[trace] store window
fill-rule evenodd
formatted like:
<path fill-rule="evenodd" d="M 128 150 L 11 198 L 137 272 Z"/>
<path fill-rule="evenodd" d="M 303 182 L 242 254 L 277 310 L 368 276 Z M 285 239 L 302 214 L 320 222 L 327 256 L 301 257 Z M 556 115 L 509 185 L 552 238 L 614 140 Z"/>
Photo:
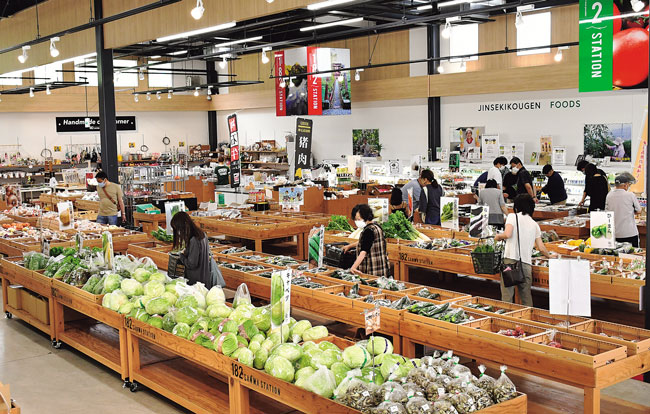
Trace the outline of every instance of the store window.
<path fill-rule="evenodd" d="M 59 82 L 63 80 L 63 74 L 61 71 L 63 67 L 62 63 L 58 62 L 48 64 L 34 68 L 34 77 L 36 78 L 34 81 L 35 84 L 49 83 L 54 82 Z"/>
<path fill-rule="evenodd" d="M 22 85 L 22 78 L 23 74 L 20 70 L 15 72 L 11 72 L 0 75 L 0 85 L 5 86 L 18 86 Z"/>
<path fill-rule="evenodd" d="M 454 25 L 451 27 L 450 44 L 450 56 L 470 55 L 478 52 L 479 48 L 478 33 L 478 24 L 464 24 L 462 25 Z M 477 60 L 479 56 L 472 56 L 461 59 L 450 59 L 450 62 L 458 62 L 462 60 L 468 61 L 469 60 Z"/>
<path fill-rule="evenodd" d="M 173 87 L 173 76 L 170 70 L 172 67 L 171 63 L 165 63 L 163 64 L 158 64 L 150 68 L 148 79 L 150 88 L 169 88 Z M 161 71 L 168 71 L 165 73 L 155 73 Z M 153 60 L 148 63 L 155 63 Z"/>
<path fill-rule="evenodd" d="M 545 12 L 533 14 L 523 14 L 523 22 L 517 29 L 517 48 L 529 48 L 539 46 L 547 46 L 551 44 L 551 12 Z M 551 51 L 549 47 L 534 49 L 516 52 L 518 56 L 547 53 Z"/>
<path fill-rule="evenodd" d="M 114 81 L 115 87 L 138 87 L 138 69 L 123 69 L 126 68 L 130 68 L 137 65 L 137 60 L 114 60 L 113 63 L 116 75 Z M 117 70 L 119 67 L 122 71 L 118 74 Z"/>

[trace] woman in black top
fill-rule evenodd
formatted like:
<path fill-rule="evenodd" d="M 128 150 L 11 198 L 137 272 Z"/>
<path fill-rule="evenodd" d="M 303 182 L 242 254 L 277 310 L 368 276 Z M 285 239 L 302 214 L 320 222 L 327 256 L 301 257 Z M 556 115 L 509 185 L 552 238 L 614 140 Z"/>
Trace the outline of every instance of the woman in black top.
<path fill-rule="evenodd" d="M 605 210 L 606 199 L 609 189 L 607 178 L 601 174 L 594 164 L 588 164 L 585 169 L 586 178 L 585 193 L 581 202 L 582 204 L 586 195 L 590 198 L 589 212 L 600 210 Z"/>
<path fill-rule="evenodd" d="M 409 217 L 407 203 L 403 201 L 402 192 L 400 188 L 394 187 L 393 188 L 391 193 L 389 209 L 391 214 L 397 211 L 401 211 L 405 216 L 405 217 Z"/>
<path fill-rule="evenodd" d="M 386 240 L 382 229 L 380 225 L 373 221 L 374 217 L 372 210 L 367 204 L 359 204 L 353 208 L 351 216 L 354 220 L 357 227 L 363 229 L 358 242 L 352 243 L 347 245 L 342 249 L 346 252 L 352 248 L 356 248 L 357 257 L 354 263 L 350 269 L 353 272 L 379 276 L 390 277 L 390 270 L 387 252 Z"/>
<path fill-rule="evenodd" d="M 170 224 L 173 230 L 173 250 L 185 249 L 180 254 L 180 261 L 185 267 L 185 276 L 190 284 L 197 282 L 201 282 L 209 289 L 214 285 L 211 273 L 211 260 L 208 239 L 204 232 L 194 223 L 189 215 L 185 212 L 178 212 L 173 217 Z"/>

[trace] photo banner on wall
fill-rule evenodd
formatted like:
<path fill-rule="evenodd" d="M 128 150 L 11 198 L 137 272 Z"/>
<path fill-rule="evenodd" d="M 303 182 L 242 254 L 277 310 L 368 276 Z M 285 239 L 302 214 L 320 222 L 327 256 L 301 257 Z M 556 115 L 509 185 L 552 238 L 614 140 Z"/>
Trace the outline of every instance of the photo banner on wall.
<path fill-rule="evenodd" d="M 238 133 L 238 126 L 236 113 L 227 118 L 230 136 L 230 179 L 231 187 L 234 188 L 239 187 L 241 183 L 241 174 L 240 149 Z"/>
<path fill-rule="evenodd" d="M 276 99 L 276 116 L 335 115 L 351 115 L 351 78 L 349 70 L 350 64 L 350 49 L 305 47 L 275 52 L 275 75 L 280 77 L 275 79 Z M 309 75 L 307 73 L 323 72 L 332 71 L 328 73 Z"/>
<path fill-rule="evenodd" d="M 617 123 L 615 124 L 585 124 L 583 132 L 584 140 L 584 154 L 592 156 L 594 158 L 604 158 L 609 157 L 611 162 L 631 162 L 632 142 L 632 123 Z"/>
<path fill-rule="evenodd" d="M 580 0 L 579 21 L 579 91 L 584 92 L 647 87 L 648 71 L 648 31 L 647 27 L 648 7 L 638 11 L 634 9 L 635 0 Z"/>
<path fill-rule="evenodd" d="M 302 171 L 305 170 L 310 169 L 312 139 L 313 133 L 313 120 L 302 118 L 297 118 L 295 154 L 295 177 L 302 178 Z"/>

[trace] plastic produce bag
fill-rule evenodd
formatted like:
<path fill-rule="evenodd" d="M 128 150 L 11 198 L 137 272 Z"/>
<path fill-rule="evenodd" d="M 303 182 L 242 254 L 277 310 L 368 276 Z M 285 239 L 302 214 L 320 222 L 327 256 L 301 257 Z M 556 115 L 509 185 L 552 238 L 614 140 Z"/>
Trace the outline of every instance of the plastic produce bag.
<path fill-rule="evenodd" d="M 412 382 L 407 382 L 402 385 L 402 386 L 406 394 L 409 399 L 416 397 L 425 397 L 425 393 L 424 388 Z"/>
<path fill-rule="evenodd" d="M 400 403 L 404 403 L 408 402 L 408 397 L 406 392 L 402 386 L 398 383 L 393 381 L 389 381 L 384 383 L 378 388 L 379 396 L 380 400 Z"/>
<path fill-rule="evenodd" d="M 469 378 L 466 374 L 462 377 L 452 379 L 447 385 L 446 389 L 448 393 L 453 394 L 459 392 L 466 392 L 467 384 Z"/>
<path fill-rule="evenodd" d="M 438 399 L 434 403 L 434 412 L 437 414 L 460 414 L 456 408 L 452 402 L 445 393 L 444 389 L 440 389 L 439 395 Z"/>
<path fill-rule="evenodd" d="M 372 414 L 406 414 L 407 412 L 403 405 L 403 404 L 395 402 L 388 401 L 384 401 L 371 411 Z"/>
<path fill-rule="evenodd" d="M 426 368 L 423 361 L 423 366 L 417 368 L 410 371 L 406 378 L 407 381 L 415 384 L 424 389 L 429 382 L 430 378 L 428 372 L 430 368 Z"/>
<path fill-rule="evenodd" d="M 415 397 L 410 399 L 406 406 L 406 410 L 407 414 L 434 414 L 434 404 L 424 398 L 420 397 Z"/>
<path fill-rule="evenodd" d="M 516 388 L 514 384 L 505 373 L 508 367 L 504 365 L 500 367 L 501 373 L 500 377 L 496 381 L 493 393 L 494 400 L 497 404 L 511 399 L 516 397 L 517 393 Z"/>
<path fill-rule="evenodd" d="M 475 401 L 468 393 L 462 392 L 458 392 L 451 395 L 450 398 L 451 401 L 454 405 L 459 414 L 467 414 L 475 412 L 477 410 Z"/>
<path fill-rule="evenodd" d="M 451 369 L 450 371 L 450 375 L 453 379 L 454 378 L 462 377 L 466 375 L 471 375 L 471 370 L 467 367 L 463 365 L 459 364 L 459 362 L 460 358 L 456 356 L 452 358 L 454 365 Z"/>
<path fill-rule="evenodd" d="M 493 402 L 490 394 L 486 391 L 482 389 L 471 383 L 467 383 L 467 394 L 473 398 L 476 404 L 476 409 L 481 410 L 490 406 L 493 405 Z"/>
<path fill-rule="evenodd" d="M 333 373 L 328 368 L 321 366 L 318 370 L 307 379 L 305 383 L 305 389 L 313 392 L 326 398 L 331 398 L 333 395 L 336 388 L 336 381 Z"/>
<path fill-rule="evenodd" d="M 243 282 L 237 289 L 233 302 L 233 307 L 236 308 L 243 304 L 251 304 L 251 299 L 249 291 L 247 285 Z"/>
<path fill-rule="evenodd" d="M 490 376 L 485 374 L 486 368 L 483 364 L 478 367 L 480 374 L 478 380 L 475 385 L 484 390 L 494 399 L 494 390 L 496 386 L 496 380 Z"/>

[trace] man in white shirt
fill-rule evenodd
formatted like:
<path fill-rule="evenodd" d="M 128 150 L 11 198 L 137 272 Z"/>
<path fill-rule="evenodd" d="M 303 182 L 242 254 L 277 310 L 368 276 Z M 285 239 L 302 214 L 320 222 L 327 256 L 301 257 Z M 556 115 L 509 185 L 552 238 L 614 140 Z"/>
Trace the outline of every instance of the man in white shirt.
<path fill-rule="evenodd" d="M 606 210 L 614 212 L 615 228 L 615 235 L 617 242 L 629 242 L 635 247 L 639 247 L 639 234 L 635 219 L 635 213 L 639 212 L 641 208 L 637 198 L 633 193 L 628 191 L 630 187 L 636 180 L 630 173 L 626 172 L 619 175 L 615 178 L 615 186 L 617 187 L 608 193 L 606 199 Z"/>
<path fill-rule="evenodd" d="M 493 162 L 493 166 L 488 171 L 487 180 L 494 179 L 497 183 L 497 189 L 503 189 L 502 181 L 503 182 L 502 170 L 506 168 L 507 163 L 507 159 L 502 156 L 496 158 Z"/>

